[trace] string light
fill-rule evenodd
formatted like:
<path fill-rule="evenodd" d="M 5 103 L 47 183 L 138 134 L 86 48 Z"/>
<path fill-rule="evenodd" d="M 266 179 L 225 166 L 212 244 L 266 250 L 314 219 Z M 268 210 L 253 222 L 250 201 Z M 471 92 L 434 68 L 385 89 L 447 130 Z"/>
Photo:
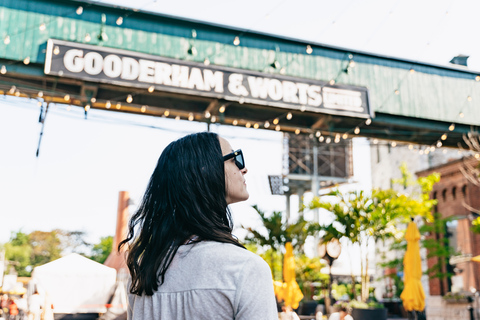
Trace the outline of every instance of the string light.
<path fill-rule="evenodd" d="M 300 134 L 300 129 L 296 129 L 295 132 L 296 135 Z"/>
<path fill-rule="evenodd" d="M 235 127 L 238 123 L 238 120 L 235 119 L 235 121 L 234 119 L 232 123 Z"/>
<path fill-rule="evenodd" d="M 123 24 L 123 16 L 122 18 L 121 16 L 117 18 L 116 23 L 116 24 L 120 26 L 121 25 Z"/>
<path fill-rule="evenodd" d="M 340 141 L 340 135 L 338 134 L 336 134 L 334 141 L 335 143 L 339 143 Z"/>
<path fill-rule="evenodd" d="M 211 117 L 211 113 L 209 111 L 205 111 L 205 118 L 207 118 L 207 119 Z"/>
<path fill-rule="evenodd" d="M 315 135 L 317 136 L 315 137 L 320 137 L 321 136 L 321 132 L 319 131 L 317 131 Z"/>
<path fill-rule="evenodd" d="M 26 57 L 23 61 L 24 64 L 27 65 L 30 63 L 30 57 Z"/>
<path fill-rule="evenodd" d="M 449 127 L 449 131 L 453 131 L 455 128 L 455 124 L 451 124 Z"/>
<path fill-rule="evenodd" d="M 333 79 L 332 78 L 329 82 L 330 85 L 334 85 L 335 84 L 335 80 Z"/>
<path fill-rule="evenodd" d="M 446 140 L 447 138 L 447 134 L 445 133 L 441 136 L 441 140 Z"/>
<path fill-rule="evenodd" d="M 275 128 L 276 131 L 280 131 L 281 129 L 280 125 L 277 125 Z"/>
<path fill-rule="evenodd" d="M 211 122 L 214 123 L 216 122 L 216 116 L 212 116 L 211 118 Z"/>
<path fill-rule="evenodd" d="M 76 9 L 76 14 L 79 15 L 81 15 L 83 12 L 83 8 L 84 7 L 80 6 Z"/>
<path fill-rule="evenodd" d="M 94 97 L 93 97 L 90 99 L 91 103 L 95 103 L 96 102 L 96 98 Z"/>
<path fill-rule="evenodd" d="M 141 108 L 141 112 L 144 113 L 146 112 L 146 108 L 147 108 L 144 104 Z"/>
<path fill-rule="evenodd" d="M 325 136 L 320 136 L 319 138 L 319 142 L 323 142 L 325 138 L 323 137 Z"/>
<path fill-rule="evenodd" d="M 43 98 L 44 93 L 43 95 L 43 91 L 39 91 L 37 94 L 37 96 L 41 98 L 42 96 Z"/>
<path fill-rule="evenodd" d="M 148 88 L 148 92 L 151 93 L 153 92 L 155 88 L 153 87 L 155 86 L 151 86 Z"/>
<path fill-rule="evenodd" d="M 119 110 L 121 109 L 121 104 L 119 103 L 116 104 L 116 109 Z"/>
<path fill-rule="evenodd" d="M 342 137 L 344 140 L 348 138 L 348 134 L 346 133 L 344 133 Z"/>
<path fill-rule="evenodd" d="M 111 106 L 111 102 L 109 100 L 105 103 L 107 104 L 105 105 L 108 110 Z"/>
<path fill-rule="evenodd" d="M 84 111 L 89 111 L 90 110 L 90 106 L 88 103 L 87 105 L 85 105 L 84 109 L 86 110 Z"/>
<path fill-rule="evenodd" d="M 56 56 L 57 55 L 60 53 L 60 50 L 58 46 L 55 46 L 53 52 Z"/>
<path fill-rule="evenodd" d="M 10 43 L 10 37 L 7 35 L 4 39 L 4 44 L 7 45 Z"/>
<path fill-rule="evenodd" d="M 170 114 L 170 113 L 168 109 L 164 111 L 164 114 L 167 118 Z"/>
<path fill-rule="evenodd" d="M 245 126 L 246 128 L 250 128 L 251 127 L 251 123 L 249 122 L 247 122 Z"/>
<path fill-rule="evenodd" d="M 291 120 L 293 116 L 291 112 L 289 112 L 286 117 L 288 119 L 286 120 Z"/>
<path fill-rule="evenodd" d="M 132 95 L 129 94 L 126 99 L 126 102 L 130 103 L 134 100 L 133 99 Z"/>
<path fill-rule="evenodd" d="M 367 126 L 371 124 L 372 120 L 370 118 L 366 120 L 365 123 Z"/>
<path fill-rule="evenodd" d="M 67 101 L 71 100 L 70 99 L 70 95 L 68 94 L 67 94 L 64 96 L 64 100 Z"/>
<path fill-rule="evenodd" d="M 307 45 L 306 48 L 306 53 L 308 54 L 312 54 L 313 50 L 314 49 L 310 46 L 312 45 Z"/>
<path fill-rule="evenodd" d="M 361 133 L 360 132 L 360 128 L 358 127 L 357 127 L 354 129 L 354 133 L 357 134 Z"/>
<path fill-rule="evenodd" d="M 193 113 L 189 113 L 188 119 L 189 121 L 193 121 L 194 120 L 194 116 Z"/>
<path fill-rule="evenodd" d="M 219 108 L 219 112 L 221 113 L 224 113 L 226 108 L 225 105 L 223 105 Z"/>
<path fill-rule="evenodd" d="M 46 27 L 45 23 L 41 23 L 39 27 L 40 32 L 41 31 L 43 31 L 47 28 Z"/>
<path fill-rule="evenodd" d="M 397 144 L 394 140 L 392 143 L 391 141 L 391 146 L 395 148 Z"/>
<path fill-rule="evenodd" d="M 259 124 L 257 123 L 256 123 L 253 125 L 254 129 L 258 129 L 259 128 Z"/>
<path fill-rule="evenodd" d="M 327 137 L 325 142 L 328 144 L 331 143 L 331 137 Z"/>
<path fill-rule="evenodd" d="M 264 127 L 267 128 L 271 127 L 270 126 L 270 125 L 269 121 L 265 121 Z"/>
<path fill-rule="evenodd" d="M 1 75 L 2 74 L 6 74 L 7 73 L 7 69 L 5 65 L 2 65 L 2 66 L 0 70 Z"/>
<path fill-rule="evenodd" d="M 442 146 L 442 142 L 441 141 L 437 141 L 437 145 L 436 143 L 437 148 L 443 147 Z"/>
<path fill-rule="evenodd" d="M 233 43 L 236 47 L 237 46 L 240 44 L 240 40 L 238 36 L 237 35 L 234 39 Z"/>
<path fill-rule="evenodd" d="M 272 121 L 274 125 L 277 125 L 279 122 L 279 120 L 280 119 L 276 118 Z"/>

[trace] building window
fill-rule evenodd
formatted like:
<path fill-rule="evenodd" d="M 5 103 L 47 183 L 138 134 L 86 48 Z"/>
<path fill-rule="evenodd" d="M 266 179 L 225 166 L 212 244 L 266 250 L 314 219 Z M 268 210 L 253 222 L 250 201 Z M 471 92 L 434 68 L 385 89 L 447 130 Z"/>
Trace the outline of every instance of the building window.
<path fill-rule="evenodd" d="M 446 194 L 447 190 L 445 188 L 442 192 L 442 198 L 444 202 L 446 199 Z"/>
<path fill-rule="evenodd" d="M 452 190 L 452 194 L 454 201 L 456 197 L 456 187 L 453 187 Z"/>
<path fill-rule="evenodd" d="M 461 190 L 462 192 L 463 197 L 465 198 L 466 196 L 466 190 L 467 192 L 466 187 L 468 186 L 464 185 Z"/>

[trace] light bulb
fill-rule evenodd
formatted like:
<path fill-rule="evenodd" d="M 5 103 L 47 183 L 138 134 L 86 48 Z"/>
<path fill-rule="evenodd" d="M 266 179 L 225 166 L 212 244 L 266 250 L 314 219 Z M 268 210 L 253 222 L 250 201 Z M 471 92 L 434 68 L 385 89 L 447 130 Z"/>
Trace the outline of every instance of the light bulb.
<path fill-rule="evenodd" d="M 70 95 L 66 94 L 64 97 L 64 99 L 65 101 L 69 101 L 70 99 Z"/>
<path fill-rule="evenodd" d="M 317 136 L 315 137 L 320 137 L 321 136 L 321 132 L 319 131 L 317 131 L 315 135 Z"/>
<path fill-rule="evenodd" d="M 96 98 L 94 97 L 93 97 L 90 99 L 91 103 L 95 103 L 96 102 Z"/>
<path fill-rule="evenodd" d="M 30 57 L 26 57 L 23 61 L 24 64 L 27 65 L 30 63 Z"/>
<path fill-rule="evenodd" d="M 194 120 L 194 116 L 193 113 L 189 113 L 188 119 L 189 121 L 193 121 Z"/>
<path fill-rule="evenodd" d="M 312 45 L 307 45 L 306 49 L 306 53 L 309 54 L 311 54 L 313 51 L 312 47 L 310 46 Z"/>
<path fill-rule="evenodd" d="M 60 50 L 58 46 L 55 46 L 53 52 L 56 56 L 57 55 L 60 53 Z"/>
<path fill-rule="evenodd" d="M 7 45 L 10 43 L 10 37 L 7 35 L 4 39 L 4 44 Z"/>
<path fill-rule="evenodd" d="M 234 39 L 233 43 L 236 47 L 237 46 L 240 44 L 240 40 L 238 36 L 237 35 Z"/>
<path fill-rule="evenodd" d="M 408 149 L 411 150 L 413 149 L 413 145 L 411 144 L 409 144 Z"/>
<path fill-rule="evenodd" d="M 205 118 L 207 118 L 207 119 L 211 117 L 211 113 L 208 111 L 206 111 L 205 114 Z"/>
<path fill-rule="evenodd" d="M 325 138 L 323 137 L 325 136 L 320 136 L 319 138 L 319 142 L 323 142 Z"/>
<path fill-rule="evenodd" d="M 84 107 L 85 111 L 89 111 L 90 109 L 90 105 L 88 104 Z"/>
<path fill-rule="evenodd" d="M 331 137 L 327 137 L 325 142 L 328 144 L 331 143 Z"/>
<path fill-rule="evenodd" d="M 255 128 L 253 129 L 258 129 L 259 128 L 259 124 L 257 123 L 255 123 L 253 127 Z"/>
<path fill-rule="evenodd" d="M 153 92 L 155 88 L 153 87 L 155 86 L 151 86 L 148 88 L 148 92 L 151 93 Z"/>
<path fill-rule="evenodd" d="M 2 66 L 0 70 L 1 75 L 2 74 L 6 74 L 7 73 L 7 69 L 5 65 L 2 65 Z"/>
<path fill-rule="evenodd" d="M 342 137 L 343 139 L 347 139 L 348 138 L 348 134 L 346 133 L 344 133 Z"/>
<path fill-rule="evenodd" d="M 177 120 L 180 120 L 180 116 L 176 116 L 175 119 L 175 120 L 179 121 Z"/>
<path fill-rule="evenodd" d="M 118 17 L 116 21 L 117 26 L 118 25 L 122 25 L 123 23 L 123 17 Z"/>
<path fill-rule="evenodd" d="M 370 118 L 366 120 L 365 123 L 367 126 L 371 124 L 372 120 Z"/>
<path fill-rule="evenodd" d="M 306 111 L 306 106 L 304 105 L 302 105 L 300 109 L 302 113 L 303 112 Z"/>
<path fill-rule="evenodd" d="M 89 33 L 88 32 L 85 36 L 84 40 L 86 41 L 84 42 L 90 42 L 91 41 L 91 37 Z"/>
<path fill-rule="evenodd" d="M 144 113 L 146 111 L 146 107 L 144 104 L 141 108 L 141 112 Z"/>
<path fill-rule="evenodd" d="M 132 95 L 129 94 L 126 99 L 126 102 L 130 103 L 134 100 L 133 99 Z"/>
<path fill-rule="evenodd" d="M 354 133 L 357 134 L 361 133 L 360 132 L 360 128 L 358 127 L 357 127 L 354 129 Z"/>
<path fill-rule="evenodd" d="M 210 66 L 210 60 L 207 58 L 205 58 L 204 61 L 204 65 L 208 66 L 209 64 Z"/>
<path fill-rule="evenodd" d="M 289 112 L 286 117 L 288 119 L 286 120 L 291 120 L 293 116 L 292 113 Z"/>
<path fill-rule="evenodd" d="M 116 104 L 116 109 L 119 110 L 121 109 L 121 104 L 119 103 Z"/>
<path fill-rule="evenodd" d="M 453 124 L 452 123 L 449 127 L 449 131 L 453 131 L 455 129 L 455 125 Z"/>
<path fill-rule="evenodd" d="M 216 122 L 216 116 L 213 115 L 211 118 L 211 122 L 214 123 Z"/>
<path fill-rule="evenodd" d="M 235 126 L 238 124 L 238 120 L 233 120 L 232 124 Z"/>
<path fill-rule="evenodd" d="M 225 105 L 223 105 L 219 108 L 219 112 L 221 113 L 224 113 L 226 108 Z"/>
<path fill-rule="evenodd" d="M 46 27 L 45 23 L 41 23 L 39 27 L 40 32 L 41 31 L 43 31 L 47 28 Z"/>
<path fill-rule="evenodd" d="M 392 147 L 396 147 L 397 144 L 394 140 L 391 144 Z"/>
<path fill-rule="evenodd" d="M 472 97 L 470 96 L 468 96 L 467 99 L 468 101 L 472 101 Z"/>
<path fill-rule="evenodd" d="M 276 117 L 273 121 L 273 124 L 276 125 L 279 123 L 279 119 L 277 118 Z"/>
<path fill-rule="evenodd" d="M 460 112 L 459 115 L 460 118 L 463 118 L 464 117 L 464 113 L 462 112 Z"/>
<path fill-rule="evenodd" d="M 111 106 L 111 102 L 109 101 L 107 101 L 105 105 L 105 106 L 108 110 Z"/>
<path fill-rule="evenodd" d="M 438 141 L 436 145 L 438 149 L 439 148 L 442 146 L 442 142 L 440 141 Z"/>
<path fill-rule="evenodd" d="M 393 92 L 397 95 L 399 95 L 400 91 L 397 89 Z"/>
<path fill-rule="evenodd" d="M 376 144 L 378 144 L 379 140 L 378 142 L 378 139 L 373 139 L 373 143 Z"/>
<path fill-rule="evenodd" d="M 249 122 L 247 122 L 245 126 L 246 128 L 250 128 L 251 127 L 251 123 Z"/>
<path fill-rule="evenodd" d="M 265 121 L 264 127 L 267 128 L 269 128 L 270 124 L 269 121 Z"/>
<path fill-rule="evenodd" d="M 43 98 L 44 93 L 43 95 L 43 91 L 39 91 L 37 94 L 37 96 L 41 98 L 42 96 Z"/>
<path fill-rule="evenodd" d="M 333 79 L 332 78 L 329 82 L 330 85 L 334 85 L 335 84 L 335 80 Z"/>
<path fill-rule="evenodd" d="M 169 110 L 165 110 L 164 113 L 165 116 L 168 117 L 170 113 Z"/>
<path fill-rule="evenodd" d="M 296 129 L 295 132 L 295 134 L 298 134 L 296 135 L 300 134 L 300 129 Z"/>
<path fill-rule="evenodd" d="M 441 140 L 446 140 L 447 138 L 447 134 L 445 133 L 441 136 Z"/>
<path fill-rule="evenodd" d="M 281 129 L 281 128 L 278 124 L 275 128 L 276 131 L 280 131 Z"/>
<path fill-rule="evenodd" d="M 76 14 L 79 15 L 81 15 L 83 12 L 83 8 L 84 7 L 80 6 L 76 9 Z"/>

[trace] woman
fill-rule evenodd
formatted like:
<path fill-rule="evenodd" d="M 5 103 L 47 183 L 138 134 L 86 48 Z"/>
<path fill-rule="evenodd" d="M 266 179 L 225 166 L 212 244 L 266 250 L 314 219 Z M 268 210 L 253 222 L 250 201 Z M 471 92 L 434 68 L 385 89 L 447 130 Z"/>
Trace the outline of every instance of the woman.
<path fill-rule="evenodd" d="M 162 153 L 148 185 L 141 205 L 130 221 L 128 236 L 119 246 L 128 245 L 127 263 L 131 276 L 128 315 L 129 319 L 191 320 L 204 319 L 269 320 L 278 319 L 271 275 L 268 265 L 258 256 L 246 250 L 232 235 L 231 217 L 227 205 L 249 199 L 244 176 L 247 172 L 241 150 L 233 151 L 228 141 L 213 133 L 198 133 L 186 136 L 168 145 Z"/>

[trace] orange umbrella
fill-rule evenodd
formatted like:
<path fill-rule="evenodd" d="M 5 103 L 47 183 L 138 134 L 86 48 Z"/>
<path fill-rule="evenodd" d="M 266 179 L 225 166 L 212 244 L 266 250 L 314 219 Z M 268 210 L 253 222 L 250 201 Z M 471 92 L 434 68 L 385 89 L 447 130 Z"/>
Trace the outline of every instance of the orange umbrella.
<path fill-rule="evenodd" d="M 410 222 L 407 229 L 405 237 L 407 241 L 407 249 L 405 254 L 403 263 L 404 265 L 404 289 L 400 296 L 403 301 L 403 305 L 406 311 L 423 311 L 425 307 L 425 294 L 421 282 L 421 278 L 422 274 L 420 252 L 419 246 L 420 234 L 416 225 L 414 222 Z"/>
<path fill-rule="evenodd" d="M 283 272 L 284 278 L 283 291 L 281 295 L 284 301 L 286 306 L 290 306 L 294 309 L 298 308 L 299 302 L 303 299 L 303 295 L 296 281 L 295 274 L 295 262 L 293 254 L 293 248 L 290 242 L 287 242 L 285 246 L 286 250 L 286 253 L 284 257 L 284 268 Z"/>

